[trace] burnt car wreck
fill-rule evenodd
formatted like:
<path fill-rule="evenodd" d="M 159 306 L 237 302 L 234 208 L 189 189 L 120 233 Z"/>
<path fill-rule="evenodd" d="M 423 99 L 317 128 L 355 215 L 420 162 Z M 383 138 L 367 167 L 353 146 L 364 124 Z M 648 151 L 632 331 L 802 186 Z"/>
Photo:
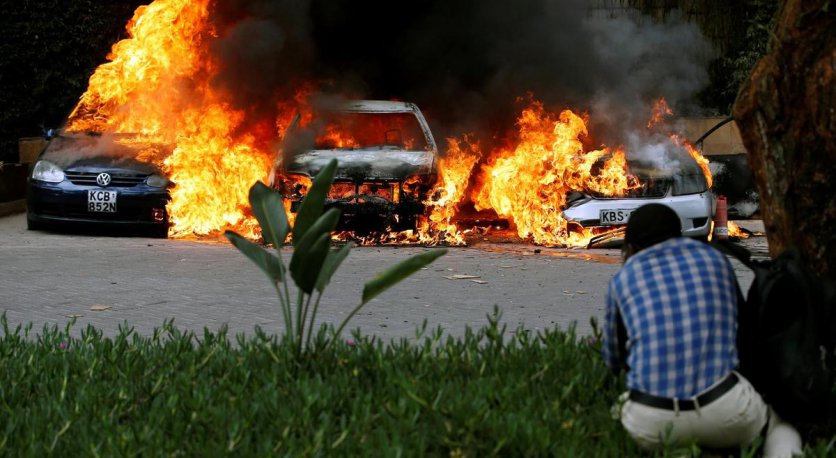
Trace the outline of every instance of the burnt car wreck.
<path fill-rule="evenodd" d="M 643 205 L 651 203 L 660 203 L 666 205 L 675 211 L 680 220 L 683 236 L 706 239 L 710 232 L 714 206 L 714 199 L 705 176 L 697 162 L 682 149 L 673 148 L 666 152 L 669 161 L 658 162 L 637 159 L 628 157 L 627 164 L 628 174 L 636 179 L 638 185 L 619 196 L 610 196 L 589 192 L 574 192 L 567 196 L 566 207 L 563 211 L 563 216 L 572 224 L 576 224 L 584 228 L 598 228 L 609 232 L 605 235 L 593 238 L 588 246 L 605 247 L 608 243 L 621 244 L 624 232 L 616 229 L 625 227 L 632 212 Z"/>
<path fill-rule="evenodd" d="M 312 125 L 313 146 L 294 156 L 285 164 L 279 164 L 275 171 L 273 185 L 290 203 L 290 211 L 295 213 L 314 176 L 333 159 L 339 160 L 334 182 L 327 196 L 326 208 L 339 208 L 342 214 L 337 230 L 350 230 L 360 234 L 385 231 L 402 231 L 416 228 L 416 217 L 426 212 L 425 203 L 436 176 L 438 149 L 425 119 L 416 105 L 410 103 L 385 101 L 352 101 L 325 115 L 323 120 Z"/>

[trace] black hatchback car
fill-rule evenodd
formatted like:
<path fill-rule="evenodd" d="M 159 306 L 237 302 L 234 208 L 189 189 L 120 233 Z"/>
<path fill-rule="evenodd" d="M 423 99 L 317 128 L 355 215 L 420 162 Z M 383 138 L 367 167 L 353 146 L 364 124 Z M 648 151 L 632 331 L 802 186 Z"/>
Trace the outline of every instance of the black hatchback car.
<path fill-rule="evenodd" d="M 86 225 L 141 231 L 162 239 L 168 235 L 169 223 L 166 205 L 170 199 L 169 190 L 171 183 L 153 163 L 164 152 L 162 147 L 132 141 L 129 137 L 63 133 L 53 138 L 34 166 L 27 188 L 27 221 L 29 230 L 53 229 Z"/>

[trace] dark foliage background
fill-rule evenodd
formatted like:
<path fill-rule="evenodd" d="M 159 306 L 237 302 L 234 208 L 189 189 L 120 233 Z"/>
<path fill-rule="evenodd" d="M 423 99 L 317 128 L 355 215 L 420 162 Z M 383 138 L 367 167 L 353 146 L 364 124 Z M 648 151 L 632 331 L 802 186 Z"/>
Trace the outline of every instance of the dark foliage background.
<path fill-rule="evenodd" d="M 17 161 L 17 141 L 19 137 L 40 135 L 44 128 L 58 127 L 86 88 L 88 78 L 99 64 L 103 63 L 112 44 L 125 36 L 125 25 L 137 6 L 148 1 L 134 0 L 77 0 L 70 2 L 55 0 L 34 0 L 18 1 L 0 0 L 0 28 L 3 32 L 0 50 L 0 161 Z M 774 14 L 776 2 L 768 0 L 745 0 L 741 2 L 677 0 L 600 0 L 593 8 L 605 9 L 610 14 L 618 14 L 623 8 L 635 8 L 657 21 L 665 21 L 676 15 L 698 24 L 718 52 L 710 65 L 711 85 L 699 95 L 699 101 L 706 114 L 727 113 L 741 83 L 758 57 L 764 53 L 768 37 L 768 26 Z M 355 2 L 313 2 L 313 16 L 322 26 L 314 33 L 316 44 L 313 54 L 334 64 L 347 57 L 339 48 L 339 41 L 323 40 L 321 34 L 331 35 L 342 30 L 333 24 L 335 12 L 355 11 Z M 353 56 L 362 61 L 385 59 L 386 56 L 370 56 L 368 50 Z"/>
<path fill-rule="evenodd" d="M 0 41 L 0 137 L 0 160 L 17 161 L 17 141 L 19 137 L 41 135 L 43 127 L 57 127 L 67 115 L 87 86 L 87 80 L 97 66 L 103 63 L 111 45 L 125 35 L 125 25 L 142 0 L 30 0 L 18 1 L 0 0 L 0 27 L 3 37 Z"/>

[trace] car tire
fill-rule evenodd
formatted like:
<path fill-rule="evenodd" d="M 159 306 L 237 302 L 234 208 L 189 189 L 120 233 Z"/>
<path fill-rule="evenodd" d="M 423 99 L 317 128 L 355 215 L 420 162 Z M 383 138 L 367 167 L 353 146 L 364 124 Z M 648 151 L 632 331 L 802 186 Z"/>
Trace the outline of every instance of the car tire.
<path fill-rule="evenodd" d="M 35 221 L 29 217 L 27 217 L 27 229 L 31 231 L 39 231 L 44 229 L 45 225 L 42 223 Z"/>
<path fill-rule="evenodd" d="M 169 228 L 168 226 L 165 226 L 161 227 L 156 227 L 150 230 L 150 236 L 154 238 L 163 239 L 167 239 L 168 237 Z"/>

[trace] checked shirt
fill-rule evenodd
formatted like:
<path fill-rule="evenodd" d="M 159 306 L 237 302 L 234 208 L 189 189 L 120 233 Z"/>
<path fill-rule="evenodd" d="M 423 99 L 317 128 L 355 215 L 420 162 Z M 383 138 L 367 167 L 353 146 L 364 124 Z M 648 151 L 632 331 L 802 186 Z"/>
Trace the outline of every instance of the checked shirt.
<path fill-rule="evenodd" d="M 683 399 L 692 398 L 731 372 L 738 364 L 736 345 L 736 320 L 737 302 L 735 274 L 728 260 L 718 251 L 704 243 L 686 238 L 675 238 L 650 247 L 631 256 L 609 284 L 603 336 L 603 357 L 609 367 L 616 369 L 625 355 L 619 355 L 617 338 L 616 311 L 620 312 L 627 334 L 627 385 L 631 389 L 662 397 Z"/>

